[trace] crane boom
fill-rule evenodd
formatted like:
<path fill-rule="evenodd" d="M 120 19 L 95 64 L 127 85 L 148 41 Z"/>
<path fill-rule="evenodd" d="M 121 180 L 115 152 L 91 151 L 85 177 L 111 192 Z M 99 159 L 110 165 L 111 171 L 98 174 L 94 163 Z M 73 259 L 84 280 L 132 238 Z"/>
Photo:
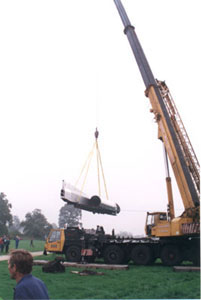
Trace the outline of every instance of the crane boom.
<path fill-rule="evenodd" d="M 193 216 L 193 213 L 199 205 L 199 164 L 193 150 L 191 145 L 184 128 L 179 127 L 179 121 L 173 118 L 168 110 L 167 102 L 173 100 L 164 93 L 164 88 L 167 88 L 164 82 L 160 82 L 155 79 L 140 43 L 136 34 L 134 26 L 132 26 L 124 8 L 120 0 L 114 0 L 116 6 L 124 26 L 124 33 L 126 34 L 137 63 L 146 88 L 145 94 L 150 100 L 152 107 L 152 111 L 155 115 L 155 119 L 158 124 L 159 133 L 159 137 L 164 143 L 177 183 L 186 212 L 189 216 Z"/>

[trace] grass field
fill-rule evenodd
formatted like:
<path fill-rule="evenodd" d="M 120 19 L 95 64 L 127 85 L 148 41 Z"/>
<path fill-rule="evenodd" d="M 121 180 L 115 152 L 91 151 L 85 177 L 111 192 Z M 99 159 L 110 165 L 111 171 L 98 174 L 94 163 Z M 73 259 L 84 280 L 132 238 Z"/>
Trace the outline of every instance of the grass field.
<path fill-rule="evenodd" d="M 73 268 L 67 267 L 65 273 L 59 273 L 55 274 L 49 273 L 42 273 L 42 266 L 34 266 L 33 270 L 33 274 L 43 280 L 48 288 L 49 294 L 51 299 L 200 299 L 200 275 L 198 272 L 182 273 L 178 273 L 173 271 L 172 267 L 165 267 L 158 264 L 153 266 L 138 266 L 130 265 L 128 270 L 108 270 L 100 269 L 96 271 L 105 273 L 101 276 L 81 276 L 77 274 L 72 274 L 71 271 L 74 270 L 79 271 L 84 269 Z M 10 279 L 6 261 L 0 262 L 0 298 L 5 299 L 12 299 L 13 295 L 13 288 L 15 285 L 15 281 Z M 43 249 L 44 242 L 36 241 L 34 250 L 38 251 Z M 20 241 L 20 249 L 24 244 L 24 248 L 30 250 L 28 241 Z M 41 256 L 34 259 L 53 259 L 54 255 L 51 254 L 47 256 Z"/>
<path fill-rule="evenodd" d="M 18 248 L 27 249 L 29 251 L 43 251 L 44 247 L 44 241 L 38 240 L 33 241 L 34 247 L 30 247 L 30 241 L 28 240 L 20 240 Z M 14 249 L 15 249 L 15 241 L 13 240 L 10 241 L 9 250 Z M 4 255 L 6 254 L 5 252 L 5 248 L 3 253 L 0 252 L 0 255 Z"/>

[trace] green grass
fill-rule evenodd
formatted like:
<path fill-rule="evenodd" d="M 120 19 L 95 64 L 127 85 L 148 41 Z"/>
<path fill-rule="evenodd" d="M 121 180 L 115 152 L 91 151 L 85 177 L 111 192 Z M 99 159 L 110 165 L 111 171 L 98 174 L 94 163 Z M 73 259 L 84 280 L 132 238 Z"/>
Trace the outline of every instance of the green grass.
<path fill-rule="evenodd" d="M 44 243 L 46 242 L 39 240 L 34 240 L 34 247 L 30 247 L 30 240 L 20 240 L 18 247 L 20 249 L 25 249 L 29 251 L 43 251 L 44 249 Z M 13 249 L 15 249 L 15 242 L 16 241 L 12 240 L 11 239 L 9 247 L 9 251 Z M 0 255 L 4 255 L 6 254 L 5 252 L 5 248 L 3 253 L 0 252 Z"/>
<path fill-rule="evenodd" d="M 79 271 L 84 269 L 84 265 L 81 269 L 70 267 L 66 268 L 66 272 L 54 274 L 50 273 L 42 273 L 42 266 L 33 266 L 33 274 L 43 280 L 48 288 L 49 294 L 51 299 L 200 299 L 200 276 L 199 272 L 185 272 L 179 273 L 173 271 L 172 267 L 165 267 L 158 264 L 153 266 L 138 266 L 130 265 L 128 270 L 108 270 L 100 269 L 96 270 L 105 273 L 101 276 L 81 276 L 77 274 L 72 274 L 71 271 L 74 270 Z M 13 295 L 13 288 L 16 284 L 15 281 L 10 279 L 6 261 L 0 263 L 0 298 L 7 299 L 12 299 Z M 55 255 L 50 254 L 46 256 L 35 257 L 35 259 L 54 259 Z M 39 242 L 37 250 L 42 250 L 40 242 Z M 21 241 L 28 247 L 28 243 Z M 22 248 L 23 244 L 22 242 L 19 248 Z"/>

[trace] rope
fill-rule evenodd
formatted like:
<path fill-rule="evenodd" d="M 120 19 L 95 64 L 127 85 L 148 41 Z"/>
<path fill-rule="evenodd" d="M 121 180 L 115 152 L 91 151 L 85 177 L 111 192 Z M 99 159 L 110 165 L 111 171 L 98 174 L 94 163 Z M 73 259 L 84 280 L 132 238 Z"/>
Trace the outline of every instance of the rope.
<path fill-rule="evenodd" d="M 100 178 L 99 163 L 99 157 L 98 144 L 97 137 L 96 139 L 96 149 L 97 163 L 97 167 L 98 181 L 98 185 L 99 195 L 101 198 L 101 193 Z"/>
<path fill-rule="evenodd" d="M 86 180 L 88 173 L 91 161 L 93 154 L 93 152 L 88 162 L 88 164 L 85 176 L 82 186 L 81 191 L 81 195 L 83 192 L 84 186 L 86 182 Z"/>
<path fill-rule="evenodd" d="M 76 187 L 86 167 L 86 166 L 88 162 L 87 171 L 85 176 L 84 183 L 82 185 L 81 194 L 82 194 L 85 182 L 86 182 L 86 178 L 88 173 L 89 168 L 92 158 L 95 146 L 95 144 L 94 142 L 92 149 L 89 154 L 84 164 L 80 174 L 76 182 L 75 187 Z"/>
<path fill-rule="evenodd" d="M 100 173 L 100 168 L 102 174 L 105 191 L 107 201 L 109 199 L 107 190 L 105 178 L 103 168 L 100 152 L 98 144 L 98 137 L 99 133 L 96 127 L 95 137 L 95 141 L 93 145 L 92 149 L 89 154 L 82 168 L 79 176 L 76 182 L 75 187 L 77 186 L 80 179 L 85 169 L 86 169 L 86 174 L 85 172 L 84 180 L 82 184 L 80 195 L 78 199 L 81 197 L 86 181 L 89 170 L 95 147 L 96 147 L 96 153 L 97 167 L 98 185 L 98 190 L 100 198 L 101 196 L 101 192 Z"/>
<path fill-rule="evenodd" d="M 107 201 L 109 199 L 107 189 L 105 178 L 103 168 L 101 157 L 98 145 L 98 142 L 97 144 L 97 148 L 99 160 L 101 168 L 102 174 L 104 185 L 106 197 Z"/>

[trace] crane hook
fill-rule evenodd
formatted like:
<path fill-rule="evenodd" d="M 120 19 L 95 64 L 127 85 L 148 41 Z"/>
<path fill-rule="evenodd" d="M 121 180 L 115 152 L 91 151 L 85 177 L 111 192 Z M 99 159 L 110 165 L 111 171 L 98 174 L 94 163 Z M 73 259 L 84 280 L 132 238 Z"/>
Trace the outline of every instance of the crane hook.
<path fill-rule="evenodd" d="M 96 139 L 98 139 L 99 134 L 99 130 L 98 132 L 97 128 L 96 126 L 96 130 L 94 134 Z"/>

